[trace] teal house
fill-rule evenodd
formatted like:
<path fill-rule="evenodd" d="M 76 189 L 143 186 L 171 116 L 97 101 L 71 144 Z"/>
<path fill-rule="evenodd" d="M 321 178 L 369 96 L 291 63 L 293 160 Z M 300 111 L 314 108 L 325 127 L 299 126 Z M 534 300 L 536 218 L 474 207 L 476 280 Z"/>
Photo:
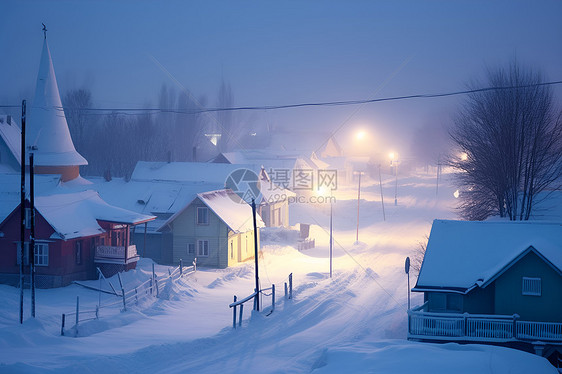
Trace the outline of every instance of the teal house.
<path fill-rule="evenodd" d="M 224 268 L 247 260 L 254 257 L 255 247 L 252 208 L 232 190 L 226 189 L 198 193 L 190 203 L 170 217 L 157 231 L 165 233 L 171 237 L 171 246 L 165 249 L 171 252 L 167 255 L 177 264 L 181 258 L 185 263 L 191 263 L 196 257 L 198 266 Z M 266 226 L 258 214 L 256 218 L 258 228 Z M 257 235 L 259 249 L 259 228 Z"/>
<path fill-rule="evenodd" d="M 411 291 L 424 293 L 424 303 L 409 311 L 408 339 L 416 340 L 498 343 L 529 350 L 534 350 L 555 362 L 561 357 L 562 345 L 562 224 L 543 222 L 481 222 L 434 220 L 417 283 Z"/>

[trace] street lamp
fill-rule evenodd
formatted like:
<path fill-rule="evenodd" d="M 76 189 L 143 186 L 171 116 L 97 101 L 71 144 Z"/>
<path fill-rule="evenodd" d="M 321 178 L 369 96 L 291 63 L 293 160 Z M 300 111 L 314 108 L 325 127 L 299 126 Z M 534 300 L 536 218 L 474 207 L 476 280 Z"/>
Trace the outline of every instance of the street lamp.
<path fill-rule="evenodd" d="M 360 242 L 359 241 L 358 239 L 359 225 L 359 217 L 360 197 L 361 177 L 361 175 L 365 173 L 361 171 L 357 171 L 352 173 L 355 175 L 358 175 L 358 189 L 357 208 L 357 219 L 356 238 L 356 243 Z"/>

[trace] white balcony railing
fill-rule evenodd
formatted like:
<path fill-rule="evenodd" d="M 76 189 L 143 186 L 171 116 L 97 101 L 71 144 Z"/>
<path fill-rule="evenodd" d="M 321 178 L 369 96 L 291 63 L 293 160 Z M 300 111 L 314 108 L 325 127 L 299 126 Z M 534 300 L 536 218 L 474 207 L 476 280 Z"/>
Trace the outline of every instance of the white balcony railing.
<path fill-rule="evenodd" d="M 562 323 L 546 322 L 519 321 L 519 315 L 507 316 L 459 314 L 443 313 L 431 313 L 410 310 L 408 314 L 409 318 L 409 327 L 408 334 L 411 338 L 444 339 L 451 338 L 455 340 L 482 341 L 493 341 L 497 342 L 519 340 L 538 340 L 562 342 Z"/>
<path fill-rule="evenodd" d="M 122 246 L 97 246 L 95 250 L 95 260 L 98 262 L 108 261 L 112 263 L 128 263 L 131 259 L 134 260 L 138 257 L 137 251 L 135 245 L 129 245 L 128 247 Z"/>

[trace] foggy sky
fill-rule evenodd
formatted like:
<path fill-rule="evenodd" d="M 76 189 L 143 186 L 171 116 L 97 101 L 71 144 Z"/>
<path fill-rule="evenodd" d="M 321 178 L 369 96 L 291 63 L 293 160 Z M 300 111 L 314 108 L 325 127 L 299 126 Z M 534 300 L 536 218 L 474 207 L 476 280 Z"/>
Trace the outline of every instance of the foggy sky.
<path fill-rule="evenodd" d="M 47 25 L 49 42 L 61 94 L 70 89 L 85 87 L 92 89 L 95 107 L 125 108 L 157 105 L 157 95 L 163 83 L 180 90 L 183 85 L 196 96 L 207 96 L 208 106 L 214 106 L 222 76 L 232 85 L 235 106 L 249 106 L 360 99 L 423 93 L 434 93 L 463 90 L 470 79 L 482 76 L 485 68 L 506 64 L 515 58 L 522 64 L 542 69 L 549 80 L 562 80 L 562 1 L 384 1 L 280 1 L 200 1 L 159 3 L 150 1 L 3 1 L 0 5 L 0 104 L 18 104 L 23 99 L 32 100 L 43 39 L 41 21 Z M 345 144 L 357 129 L 367 129 L 376 147 L 384 151 L 390 148 L 407 155 L 412 129 L 429 122 L 447 122 L 462 98 L 448 98 L 371 104 L 360 107 L 297 109 L 237 114 L 239 120 L 296 128 L 334 130 L 350 119 L 337 136 Z M 556 87 L 557 99 L 562 97 L 562 87 Z"/>

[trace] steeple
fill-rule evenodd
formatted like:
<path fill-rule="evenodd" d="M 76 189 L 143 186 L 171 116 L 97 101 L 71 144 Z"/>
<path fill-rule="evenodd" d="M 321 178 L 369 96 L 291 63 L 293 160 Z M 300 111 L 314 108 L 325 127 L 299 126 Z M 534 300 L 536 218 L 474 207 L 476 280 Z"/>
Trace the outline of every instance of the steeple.
<path fill-rule="evenodd" d="M 43 24 L 44 37 L 45 36 L 40 63 L 34 100 L 28 123 L 28 134 L 26 138 L 27 148 L 33 147 L 36 169 L 36 173 L 51 174 L 62 174 L 63 181 L 74 179 L 79 175 L 78 170 L 80 165 L 87 165 L 88 163 L 75 149 L 68 127 L 61 101 L 50 52 L 46 38 L 46 28 Z"/>

